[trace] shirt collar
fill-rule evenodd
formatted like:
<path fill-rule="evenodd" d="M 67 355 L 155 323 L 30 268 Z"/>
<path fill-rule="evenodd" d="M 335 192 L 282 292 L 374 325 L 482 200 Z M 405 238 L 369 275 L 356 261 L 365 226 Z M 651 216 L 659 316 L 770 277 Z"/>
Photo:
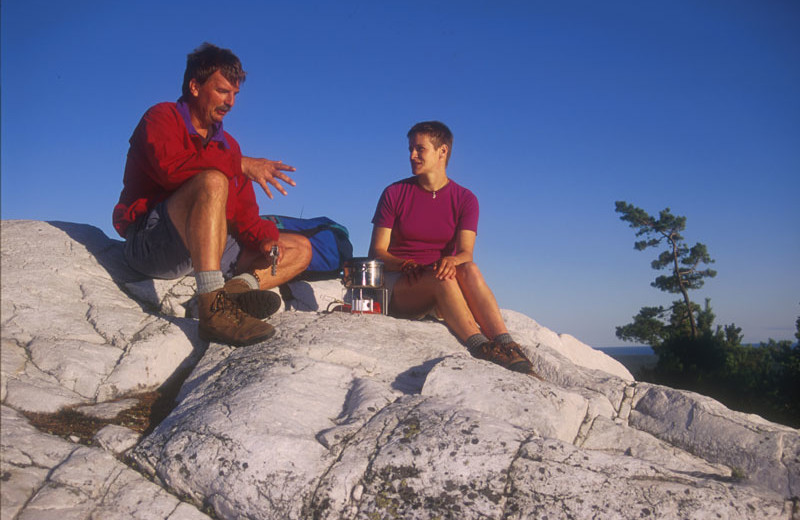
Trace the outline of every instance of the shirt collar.
<path fill-rule="evenodd" d="M 182 96 L 176 103 L 176 107 L 179 113 L 182 117 L 190 134 L 196 135 L 200 135 L 192 123 L 188 104 Z M 209 135 L 208 141 L 217 141 L 223 144 L 227 148 L 230 146 L 223 130 L 223 123 L 219 122 L 212 125 Z"/>

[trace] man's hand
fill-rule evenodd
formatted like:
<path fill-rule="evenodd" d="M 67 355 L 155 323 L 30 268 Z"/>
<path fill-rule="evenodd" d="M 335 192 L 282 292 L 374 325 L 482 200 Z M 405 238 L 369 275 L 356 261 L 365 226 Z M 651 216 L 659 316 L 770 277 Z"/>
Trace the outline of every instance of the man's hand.
<path fill-rule="evenodd" d="M 292 186 L 296 186 L 295 181 L 283 172 L 293 172 L 297 170 L 292 166 L 285 164 L 281 161 L 274 161 L 262 158 L 254 158 L 242 156 L 242 170 L 244 175 L 261 186 L 266 194 L 270 199 L 274 198 L 269 186 L 270 184 L 285 196 L 287 192 L 283 186 L 279 182 L 279 180 Z"/>
<path fill-rule="evenodd" d="M 272 261 L 272 257 L 270 253 L 272 246 L 277 246 L 278 253 L 277 262 L 279 265 L 283 258 L 284 252 L 284 245 L 280 239 L 276 241 L 265 241 L 260 244 L 260 250 L 270 265 Z"/>

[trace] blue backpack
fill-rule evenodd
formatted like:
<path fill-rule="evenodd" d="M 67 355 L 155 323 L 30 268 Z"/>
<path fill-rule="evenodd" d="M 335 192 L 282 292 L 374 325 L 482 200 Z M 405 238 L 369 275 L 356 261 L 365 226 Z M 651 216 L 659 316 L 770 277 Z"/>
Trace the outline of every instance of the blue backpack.
<path fill-rule="evenodd" d="M 353 247 L 349 237 L 349 232 L 345 227 L 326 217 L 317 217 L 308 219 L 275 215 L 262 215 L 262 218 L 273 222 L 281 232 L 301 234 L 309 239 L 312 249 L 312 258 L 306 271 L 296 278 L 298 279 L 317 280 L 335 278 L 339 276 L 345 262 L 353 257 Z"/>

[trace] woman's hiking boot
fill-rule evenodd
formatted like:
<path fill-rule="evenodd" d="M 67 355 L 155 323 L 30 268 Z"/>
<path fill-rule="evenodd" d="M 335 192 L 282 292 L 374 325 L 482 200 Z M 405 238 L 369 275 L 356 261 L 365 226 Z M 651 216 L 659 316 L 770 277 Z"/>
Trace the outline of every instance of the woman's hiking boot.
<path fill-rule="evenodd" d="M 198 295 L 199 317 L 199 328 L 200 336 L 203 340 L 210 341 L 236 346 L 246 346 L 264 341 L 274 335 L 275 331 L 273 326 L 244 312 L 239 306 L 223 289 Z"/>
<path fill-rule="evenodd" d="M 282 304 L 282 299 L 277 293 L 267 290 L 251 289 L 249 285 L 243 280 L 234 278 L 225 283 L 223 289 L 232 300 L 237 303 L 242 310 L 248 314 L 258 319 L 263 319 L 267 318 L 279 310 Z"/>
<path fill-rule="evenodd" d="M 469 351 L 473 357 L 493 362 L 503 367 L 513 371 L 531 375 L 538 377 L 533 370 L 532 364 L 525 355 L 518 344 L 514 342 L 503 344 L 493 341 L 489 341 Z"/>

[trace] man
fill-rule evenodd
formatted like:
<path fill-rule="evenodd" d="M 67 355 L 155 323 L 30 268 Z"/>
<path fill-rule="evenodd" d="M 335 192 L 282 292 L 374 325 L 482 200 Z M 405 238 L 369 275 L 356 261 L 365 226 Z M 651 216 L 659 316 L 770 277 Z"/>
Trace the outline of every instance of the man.
<path fill-rule="evenodd" d="M 300 235 L 280 234 L 273 223 L 260 218 L 252 181 L 256 181 L 272 199 L 269 183 L 286 196 L 286 192 L 278 179 L 294 187 L 295 183 L 285 172 L 296 169 L 281 162 L 243 156 L 237 142 L 223 128 L 223 119 L 233 106 L 245 73 L 238 58 L 229 50 L 206 43 L 188 55 L 181 96 L 177 103 L 161 103 L 149 108 L 131 136 L 120 199 L 113 212 L 114 227 L 125 240 L 125 258 L 132 268 L 150 277 L 172 279 L 194 272 L 197 283 L 200 333 L 204 339 L 237 346 L 243 346 L 263 341 L 274 334 L 274 327 L 260 320 L 277 310 L 281 298 L 267 290 L 291 279 L 306 268 L 312 256 L 309 241 Z M 273 260 L 279 266 L 272 270 Z"/>
<path fill-rule="evenodd" d="M 491 361 L 511 370 L 533 375 L 532 365 L 508 332 L 493 294 L 473 260 L 473 251 L 476 238 L 479 211 L 477 198 L 472 192 L 448 178 L 446 169 L 452 150 L 453 136 L 448 127 L 439 121 L 417 123 L 407 134 L 408 139 L 412 177 L 393 183 L 383 191 L 372 221 L 374 225 L 369 256 L 382 260 L 388 273 L 384 278 L 385 284 L 391 291 L 389 308 L 392 315 L 410 317 L 423 316 L 432 311 L 442 319 L 475 357 Z"/>

